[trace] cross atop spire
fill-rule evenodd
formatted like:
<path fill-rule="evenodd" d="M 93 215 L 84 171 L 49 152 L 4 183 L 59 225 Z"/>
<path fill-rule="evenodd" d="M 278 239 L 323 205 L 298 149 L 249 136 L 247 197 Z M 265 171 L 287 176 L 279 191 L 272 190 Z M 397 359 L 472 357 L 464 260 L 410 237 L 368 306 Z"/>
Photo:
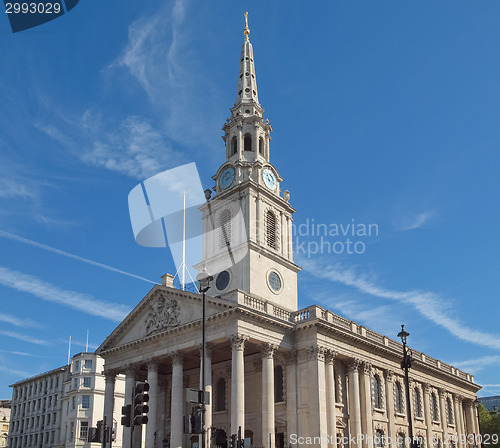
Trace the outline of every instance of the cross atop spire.
<path fill-rule="evenodd" d="M 245 12 L 245 21 L 246 25 L 244 30 L 245 40 L 242 46 L 241 52 L 240 65 L 238 84 L 238 89 L 236 105 L 250 105 L 252 104 L 260 107 L 258 99 L 254 62 L 253 57 L 253 49 L 249 39 L 250 31 L 248 25 L 248 12 Z M 243 113 L 247 110 L 245 107 Z"/>
<path fill-rule="evenodd" d="M 246 26 L 244 32 L 245 37 L 245 41 L 247 41 L 249 40 L 248 35 L 249 37 L 250 31 L 248 25 L 248 12 L 245 12 L 245 18 Z"/>

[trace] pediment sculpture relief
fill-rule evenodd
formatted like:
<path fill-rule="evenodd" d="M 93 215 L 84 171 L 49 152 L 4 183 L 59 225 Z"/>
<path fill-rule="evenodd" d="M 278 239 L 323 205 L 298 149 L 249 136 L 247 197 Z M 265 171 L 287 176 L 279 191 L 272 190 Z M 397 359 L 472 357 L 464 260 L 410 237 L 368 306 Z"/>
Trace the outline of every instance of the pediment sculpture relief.
<path fill-rule="evenodd" d="M 160 296 L 155 305 L 150 305 L 149 307 L 148 314 L 145 320 L 146 328 L 146 337 L 154 332 L 160 331 L 169 328 L 178 326 L 180 322 L 179 320 L 180 308 L 176 300 Z"/>

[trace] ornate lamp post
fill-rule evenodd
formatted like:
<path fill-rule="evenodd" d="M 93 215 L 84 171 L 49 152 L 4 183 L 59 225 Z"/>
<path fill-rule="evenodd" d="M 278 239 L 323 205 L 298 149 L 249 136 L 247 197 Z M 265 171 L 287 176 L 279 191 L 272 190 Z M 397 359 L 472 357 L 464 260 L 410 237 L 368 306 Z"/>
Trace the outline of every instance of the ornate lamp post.
<path fill-rule="evenodd" d="M 403 346 L 403 359 L 401 363 L 401 367 L 404 371 L 405 375 L 405 387 L 407 406 L 407 412 L 409 428 L 410 448 L 418 448 L 419 444 L 415 440 L 413 436 L 413 425 L 411 409 L 411 402 L 409 382 L 409 370 L 411 366 L 413 359 L 412 355 L 411 350 L 407 348 L 406 340 L 409 335 L 409 333 L 404 329 L 404 325 L 402 325 L 402 330 L 397 336 L 401 338 Z"/>
<path fill-rule="evenodd" d="M 205 412 L 206 411 L 205 394 L 205 369 L 206 333 L 206 293 L 210 287 L 210 283 L 213 279 L 213 277 L 207 274 L 206 270 L 197 276 L 197 279 L 199 283 L 199 289 L 202 294 L 202 344 L 201 367 L 201 375 L 202 379 L 201 384 L 202 395 L 201 393 L 202 417 L 202 448 L 205 448 L 206 444 Z"/>

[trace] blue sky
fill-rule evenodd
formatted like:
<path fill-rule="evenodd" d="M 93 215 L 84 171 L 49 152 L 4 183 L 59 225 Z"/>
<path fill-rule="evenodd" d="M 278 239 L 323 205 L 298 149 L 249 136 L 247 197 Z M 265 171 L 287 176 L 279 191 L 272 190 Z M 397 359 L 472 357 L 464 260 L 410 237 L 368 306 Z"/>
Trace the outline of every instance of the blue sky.
<path fill-rule="evenodd" d="M 324 1 L 320 2 L 236 1 L 203 2 L 194 0 L 128 2 L 109 0 L 81 2 L 67 15 L 30 31 L 12 34 L 6 16 L 1 21 L 0 196 L 0 398 L 10 397 L 9 384 L 66 363 L 69 335 L 73 338 L 72 354 L 83 351 L 87 330 L 94 350 L 165 272 L 176 271 L 168 250 L 145 248 L 135 244 L 128 214 L 127 195 L 138 182 L 165 169 L 196 161 L 204 188 L 213 186 L 212 176 L 225 159 L 221 127 L 235 101 L 244 11 L 248 9 L 260 100 L 274 128 L 270 159 L 284 178 L 282 187 L 292 192 L 291 202 L 296 209 L 295 224 L 377 224 L 378 234 L 354 238 L 363 243 L 363 254 L 298 254 L 300 307 L 317 303 L 393 338 L 405 322 L 413 348 L 470 372 L 484 388 L 480 395 L 500 394 L 500 348 L 498 275 L 500 246 L 498 237 L 500 141 L 500 3 L 496 1 Z M 320 240 L 299 235 L 299 244 Z M 346 238 L 326 236 L 330 245 Z"/>

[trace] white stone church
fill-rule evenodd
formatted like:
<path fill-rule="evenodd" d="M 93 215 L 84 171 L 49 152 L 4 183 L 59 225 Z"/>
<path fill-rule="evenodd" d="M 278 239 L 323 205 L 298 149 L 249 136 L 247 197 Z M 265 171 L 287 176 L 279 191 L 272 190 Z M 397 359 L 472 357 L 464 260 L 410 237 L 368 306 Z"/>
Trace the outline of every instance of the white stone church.
<path fill-rule="evenodd" d="M 404 447 L 409 433 L 403 373 L 401 369 L 402 347 L 400 343 L 315 305 L 298 310 L 297 273 L 300 269 L 293 261 L 292 238 L 292 208 L 289 191 L 280 191 L 281 176 L 271 162 L 270 151 L 271 127 L 258 100 L 253 51 L 247 25 L 241 52 L 236 104 L 223 128 L 226 151 L 225 160 L 215 175 L 215 195 L 202 206 L 204 235 L 203 258 L 197 268 L 215 277 L 207 294 L 207 313 L 205 370 L 206 389 L 211 394 L 206 413 L 206 447 L 227 447 L 230 436 L 240 429 L 247 446 L 278 448 L 293 446 L 378 448 L 385 446 Z M 202 324 L 202 295 L 174 289 L 172 276 L 164 275 L 162 284 L 154 287 L 96 351 L 105 359 L 106 382 L 104 416 L 119 421 L 121 413 L 113 399 L 116 374 L 126 374 L 125 403 L 131 403 L 136 381 L 146 381 L 150 384 L 149 423 L 143 427 L 123 428 L 123 448 L 151 448 L 201 447 L 200 436 L 184 434 L 183 416 L 189 414 L 192 405 L 186 402 L 185 389 L 200 387 Z M 478 423 L 475 402 L 479 387 L 472 376 L 422 353 L 413 351 L 414 361 L 410 374 L 410 389 L 414 434 L 420 437 L 424 447 L 468 448 L 477 445 Z"/>

